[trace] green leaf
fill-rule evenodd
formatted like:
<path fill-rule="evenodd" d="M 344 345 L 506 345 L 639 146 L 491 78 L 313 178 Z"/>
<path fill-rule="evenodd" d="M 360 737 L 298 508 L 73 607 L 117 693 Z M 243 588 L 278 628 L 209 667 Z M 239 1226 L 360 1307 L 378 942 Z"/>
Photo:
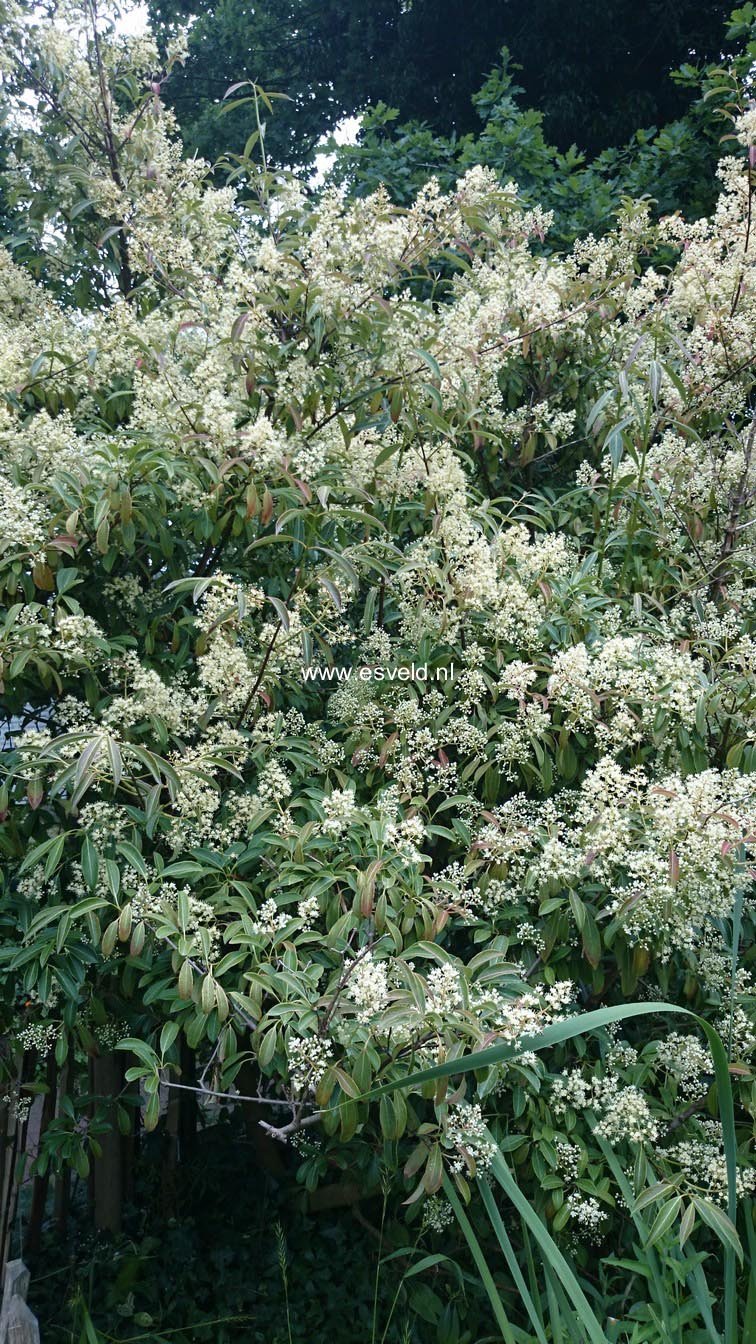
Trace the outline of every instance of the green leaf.
<path fill-rule="evenodd" d="M 81 862 L 83 876 L 88 888 L 93 891 L 96 887 L 99 871 L 99 861 L 97 853 L 88 834 L 86 834 L 82 845 Z"/>
<path fill-rule="evenodd" d="M 49 880 L 52 876 L 60 861 L 64 846 L 66 836 L 64 832 L 56 837 L 56 838 L 47 856 L 44 869 L 44 873 L 45 879 Z"/>
<path fill-rule="evenodd" d="M 677 1195 L 664 1202 L 658 1211 L 649 1233 L 648 1245 L 653 1246 L 662 1238 L 675 1220 L 682 1205 L 682 1197 Z"/>
<path fill-rule="evenodd" d="M 126 859 L 130 866 L 136 870 L 143 879 L 147 879 L 148 873 L 147 867 L 144 858 L 138 849 L 130 843 L 125 841 L 119 841 L 116 847 L 117 851 Z"/>
<path fill-rule="evenodd" d="M 160 1042 L 160 1055 L 164 1057 L 179 1035 L 180 1029 L 180 1024 L 174 1020 L 165 1023 L 161 1029 Z"/>
<path fill-rule="evenodd" d="M 426 1164 L 422 1179 L 422 1185 L 428 1194 L 435 1194 L 441 1186 L 444 1178 L 442 1149 L 436 1142 L 431 1148 Z"/>
<path fill-rule="evenodd" d="M 686 1207 L 680 1222 L 679 1237 L 679 1243 L 682 1251 L 693 1230 L 695 1224 L 696 1214 L 695 1207 L 691 1201 Z"/>
<path fill-rule="evenodd" d="M 694 1195 L 692 1201 L 696 1211 L 704 1222 L 712 1229 L 725 1247 L 733 1250 L 741 1264 L 743 1259 L 743 1249 L 735 1225 L 725 1212 L 710 1200 Z"/>
<path fill-rule="evenodd" d="M 517 1344 L 513 1330 L 479 1242 L 449 1177 L 445 1175 L 443 1179 L 444 1191 L 451 1205 L 470 1250 L 484 1288 L 491 1304 L 495 1318 L 505 1344 Z"/>

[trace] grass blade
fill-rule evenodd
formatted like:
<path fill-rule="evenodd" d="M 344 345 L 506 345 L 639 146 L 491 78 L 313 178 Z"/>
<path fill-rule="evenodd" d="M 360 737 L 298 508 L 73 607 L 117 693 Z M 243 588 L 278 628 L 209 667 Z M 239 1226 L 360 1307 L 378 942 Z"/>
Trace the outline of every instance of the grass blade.
<path fill-rule="evenodd" d="M 733 1098 L 727 1054 L 718 1033 L 710 1024 L 690 1009 L 662 1001 L 607 1007 L 554 1023 L 536 1036 L 492 1046 L 386 1083 L 366 1094 L 361 1100 L 371 1100 L 392 1091 L 436 1079 L 478 1070 L 505 1062 L 526 1051 L 538 1051 L 619 1021 L 623 1022 L 639 1016 L 671 1013 L 691 1018 L 704 1033 L 712 1055 L 726 1162 L 728 1194 L 727 1212 L 732 1224 L 736 1223 L 737 1207 L 736 1184 L 736 1142 Z M 737 1344 L 737 1316 L 735 1251 L 726 1246 L 724 1256 L 725 1344 Z M 530 1218 L 535 1217 L 540 1231 L 559 1254 L 555 1244 L 528 1204 L 524 1201 Z M 571 1275 L 575 1288 L 583 1294 L 562 1256 L 562 1263 Z M 508 1169 L 499 1154 L 498 1161 L 509 1176 Z M 606 1344 L 603 1334 L 591 1336 Z M 510 1175 L 510 1181 L 521 1200 L 521 1195 Z M 533 1234 L 540 1240 L 533 1225 L 529 1222 Z"/>
<path fill-rule="evenodd" d="M 614 1179 L 630 1212 L 644 1250 L 645 1258 L 652 1276 L 657 1302 L 661 1312 L 665 1330 L 671 1343 L 672 1338 L 667 1303 L 667 1295 L 664 1288 L 657 1252 L 649 1244 L 649 1228 L 641 1213 L 635 1210 L 635 1196 L 623 1169 L 612 1148 L 602 1136 L 596 1132 L 597 1119 L 592 1111 L 586 1111 L 586 1117 Z"/>
<path fill-rule="evenodd" d="M 478 1186 L 485 1207 L 514 1282 L 530 1318 L 538 1344 L 548 1344 L 540 1319 L 540 1315 L 528 1289 L 516 1258 L 515 1253 L 493 1196 L 490 1186 L 484 1181 L 479 1181 Z"/>
<path fill-rule="evenodd" d="M 464 1211 L 456 1191 L 449 1177 L 445 1174 L 443 1184 L 444 1190 L 467 1242 L 482 1282 L 488 1296 L 505 1344 L 518 1344 L 514 1333 L 505 1311 L 499 1294 L 479 1243 L 471 1224 Z"/>
<path fill-rule="evenodd" d="M 520 1190 L 501 1154 L 497 1152 L 491 1164 L 491 1171 L 515 1207 L 539 1246 L 546 1261 L 562 1283 L 570 1301 L 578 1315 L 587 1339 L 593 1344 L 607 1344 L 607 1339 L 573 1271 L 538 1215 Z"/>
<path fill-rule="evenodd" d="M 745 1212 L 745 1219 L 750 1269 L 748 1292 L 745 1309 L 745 1326 L 742 1344 L 756 1344 L 756 1232 L 753 1225 L 753 1218 L 754 1204 L 749 1199 Z"/>
<path fill-rule="evenodd" d="M 711 1310 L 711 1296 L 702 1264 L 697 1264 L 688 1276 L 687 1281 L 710 1339 L 711 1344 L 722 1344 L 722 1337 L 716 1329 Z"/>

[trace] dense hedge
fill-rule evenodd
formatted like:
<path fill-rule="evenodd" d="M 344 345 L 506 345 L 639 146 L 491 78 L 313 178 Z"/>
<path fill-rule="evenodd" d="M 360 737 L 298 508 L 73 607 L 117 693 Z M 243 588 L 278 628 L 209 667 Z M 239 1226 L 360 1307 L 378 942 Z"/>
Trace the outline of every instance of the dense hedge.
<path fill-rule="evenodd" d="M 551 221 L 485 168 L 472 166 L 448 193 L 431 181 L 405 210 L 381 191 L 349 205 L 333 190 L 314 205 L 292 179 L 266 172 L 262 137 L 224 188 L 206 183 L 206 164 L 183 158 L 160 100 L 149 39 L 79 42 L 72 24 L 11 32 L 21 59 L 32 42 L 40 104 L 21 175 L 43 196 L 48 264 L 63 276 L 57 295 L 2 253 L 2 628 L 5 728 L 1 926 L 7 1110 L 19 1126 L 40 1084 L 48 1096 L 35 1173 L 92 1172 L 98 1221 L 117 1228 L 112 1128 L 168 1126 L 175 1085 L 257 1098 L 267 1134 L 295 1146 L 296 1179 L 310 1191 L 348 1179 L 444 1249 L 455 1217 L 496 1256 L 488 1183 L 513 1179 L 551 1235 L 544 1302 L 600 1340 L 609 1313 L 650 1341 L 676 1339 L 683 1320 L 703 1339 L 710 1308 L 698 1251 L 716 1290 L 719 1254 L 736 1240 L 725 1065 L 716 1081 L 709 1040 L 690 1017 L 624 1016 L 624 1005 L 660 1000 L 692 1010 L 719 1032 L 729 1057 L 743 1198 L 756 1182 L 746 1151 L 753 1097 L 751 870 L 754 824 L 753 354 L 756 314 L 752 196 L 756 112 L 738 109 L 714 216 L 689 224 L 676 215 L 651 225 L 645 205 L 624 205 L 614 231 L 548 257 L 538 245 Z M 512 1262 L 495 1280 L 518 1339 L 540 1337 L 516 1275 L 534 1231 L 507 1214 Z M 370 1090 L 490 1045 L 504 1046 L 495 1062 L 365 1099 Z M 628 1289 L 641 1210 L 654 1201 L 641 1289 Z M 603 1300 L 589 1328 L 583 1291 L 561 1272 L 558 1247 Z M 52 131 L 69 125 L 65 167 L 47 180 Z M 433 1277 L 424 1319 L 441 1319 L 444 1292 Z M 568 1018 L 611 1008 L 585 1036 Z M 674 1303 L 665 1275 L 689 1285 Z M 735 1329 L 731 1278 L 726 1337 Z"/>

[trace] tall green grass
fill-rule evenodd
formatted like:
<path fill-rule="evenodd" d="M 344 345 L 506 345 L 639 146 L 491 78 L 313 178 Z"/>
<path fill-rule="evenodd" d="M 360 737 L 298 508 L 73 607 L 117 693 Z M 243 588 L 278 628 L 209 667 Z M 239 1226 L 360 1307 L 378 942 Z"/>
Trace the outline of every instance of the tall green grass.
<path fill-rule="evenodd" d="M 663 1264 L 657 1247 L 675 1216 L 671 1200 L 650 1226 L 643 1212 L 645 1191 L 637 1200 L 611 1147 L 596 1136 L 628 1209 L 638 1238 L 637 1252 L 658 1334 L 654 1344 L 686 1344 L 691 1314 L 700 1322 L 696 1332 L 714 1344 L 756 1344 L 756 1240 L 750 1211 L 745 1219 L 751 1276 L 745 1309 L 745 1334 L 739 1338 L 735 1264 L 743 1252 L 737 1237 L 736 1148 L 733 1098 L 726 1047 L 713 1027 L 691 1010 L 662 1001 L 603 1008 L 555 1023 L 536 1036 L 513 1044 L 499 1044 L 434 1066 L 379 1087 L 369 1094 L 371 1098 L 436 1079 L 468 1073 L 506 1062 L 522 1052 L 543 1050 L 575 1037 L 642 1015 L 669 1013 L 691 1017 L 705 1035 L 712 1056 L 727 1169 L 727 1215 L 707 1219 L 724 1246 L 724 1282 L 710 1287 L 699 1255 L 686 1256 L 676 1243 Z M 505 1344 L 614 1344 L 620 1338 L 636 1344 L 652 1344 L 635 1321 L 607 1323 L 601 1302 L 588 1300 L 596 1290 L 583 1283 L 520 1188 L 498 1145 L 489 1173 L 515 1213 L 529 1280 L 528 1284 L 490 1186 L 484 1179 L 476 1182 L 492 1231 L 532 1329 L 531 1335 L 510 1320 L 486 1255 L 452 1181 L 445 1176 L 444 1188 L 466 1240 Z M 687 1291 L 685 1311 L 672 1310 L 671 1282 L 683 1279 Z M 723 1298 L 722 1329 L 715 1324 L 713 1310 Z M 540 1257 L 540 1277 L 534 1266 L 533 1242 Z"/>

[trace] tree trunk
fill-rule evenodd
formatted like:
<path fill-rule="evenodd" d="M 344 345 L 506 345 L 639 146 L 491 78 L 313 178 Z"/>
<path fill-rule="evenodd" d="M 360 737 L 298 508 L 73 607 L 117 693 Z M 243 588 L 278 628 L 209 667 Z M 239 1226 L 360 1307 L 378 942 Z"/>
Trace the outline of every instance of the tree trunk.
<path fill-rule="evenodd" d="M 283 1145 L 260 1127 L 259 1120 L 270 1118 L 270 1110 L 263 1105 L 254 1101 L 243 1101 L 242 1105 L 246 1134 L 255 1154 L 257 1162 L 261 1169 L 278 1179 L 286 1179 L 288 1172 L 282 1153 Z M 251 1061 L 245 1061 L 238 1074 L 238 1087 L 240 1092 L 249 1095 L 257 1091 L 259 1087 L 259 1075 Z"/>
<path fill-rule="evenodd" d="M 61 1238 L 65 1235 L 70 1204 L 71 1172 L 67 1165 L 55 1177 L 53 1214 L 58 1234 Z M 63 1098 L 69 1094 L 73 1074 L 70 1053 L 60 1071 L 56 1104 L 56 1114 L 60 1116 Z"/>
<path fill-rule="evenodd" d="M 94 1058 L 92 1062 L 93 1091 L 101 1106 L 105 1102 L 106 1118 L 111 1126 L 109 1132 L 96 1136 L 103 1152 L 92 1163 L 94 1218 L 96 1228 L 101 1231 L 120 1233 L 122 1222 L 123 1184 L 123 1168 L 122 1137 L 118 1127 L 114 1100 L 121 1091 L 123 1083 L 123 1060 L 119 1052 L 111 1051 Z"/>

